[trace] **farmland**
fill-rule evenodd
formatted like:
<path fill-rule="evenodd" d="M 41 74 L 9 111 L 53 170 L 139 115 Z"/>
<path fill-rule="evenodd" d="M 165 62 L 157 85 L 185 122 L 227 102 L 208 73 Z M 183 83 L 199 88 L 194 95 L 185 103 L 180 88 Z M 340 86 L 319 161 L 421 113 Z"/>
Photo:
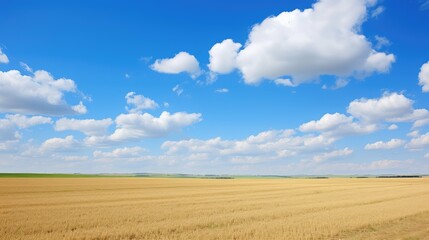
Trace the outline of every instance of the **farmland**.
<path fill-rule="evenodd" d="M 208 179 L 186 178 L 135 178 L 127 177 L 67 178 L 0 178 L 0 239 L 393 239 L 429 239 L 429 178 L 403 179 L 388 179 L 366 178 L 361 179 L 341 178 L 319 179 Z"/>

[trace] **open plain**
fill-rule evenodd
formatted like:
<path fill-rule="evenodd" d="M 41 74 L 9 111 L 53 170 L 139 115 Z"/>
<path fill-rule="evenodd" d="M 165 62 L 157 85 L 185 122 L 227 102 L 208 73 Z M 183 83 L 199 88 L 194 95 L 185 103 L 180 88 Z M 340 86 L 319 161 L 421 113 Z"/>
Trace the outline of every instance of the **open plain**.
<path fill-rule="evenodd" d="M 7 239 L 429 239 L 429 178 L 405 179 L 381 179 L 371 178 L 359 179 L 343 178 L 321 179 L 209 179 L 163 178 L 4 178 L 0 180 L 0 239 Z"/>

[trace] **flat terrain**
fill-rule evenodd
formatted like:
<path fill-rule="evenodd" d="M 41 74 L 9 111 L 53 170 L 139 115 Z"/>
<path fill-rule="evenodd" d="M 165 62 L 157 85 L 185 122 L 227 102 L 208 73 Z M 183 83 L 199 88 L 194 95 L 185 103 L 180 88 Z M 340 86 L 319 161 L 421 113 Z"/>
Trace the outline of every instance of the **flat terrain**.
<path fill-rule="evenodd" d="M 0 239 L 429 239 L 429 178 L 405 179 L 340 179 L 205 179 L 167 178 L 163 179 L 151 178 L 1 178 L 0 183 Z"/>

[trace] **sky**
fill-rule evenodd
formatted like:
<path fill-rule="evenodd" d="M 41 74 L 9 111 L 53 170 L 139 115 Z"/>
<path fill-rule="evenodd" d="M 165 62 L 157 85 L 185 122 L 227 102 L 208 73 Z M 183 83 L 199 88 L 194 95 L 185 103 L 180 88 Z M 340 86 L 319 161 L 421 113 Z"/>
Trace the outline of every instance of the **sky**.
<path fill-rule="evenodd" d="M 0 28 L 0 172 L 83 173 L 148 173 L 317 175 L 325 174 L 429 174 L 429 30 L 429 0 L 372 0 L 266 1 L 212 0 L 109 1 L 16 1 L 2 2 Z"/>

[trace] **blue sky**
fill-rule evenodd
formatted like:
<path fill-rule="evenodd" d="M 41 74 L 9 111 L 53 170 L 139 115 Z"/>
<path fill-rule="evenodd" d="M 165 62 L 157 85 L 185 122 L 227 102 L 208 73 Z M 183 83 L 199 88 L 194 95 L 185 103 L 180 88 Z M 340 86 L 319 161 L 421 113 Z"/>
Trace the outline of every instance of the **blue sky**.
<path fill-rule="evenodd" d="M 137 2 L 74 1 L 69 3 L 54 1 L 13 1 L 2 3 L 0 29 L 0 172 L 135 172 L 245 174 L 340 174 L 429 173 L 429 33 L 426 29 L 429 13 L 427 1 L 326 0 L 314 1 L 165 1 Z"/>

